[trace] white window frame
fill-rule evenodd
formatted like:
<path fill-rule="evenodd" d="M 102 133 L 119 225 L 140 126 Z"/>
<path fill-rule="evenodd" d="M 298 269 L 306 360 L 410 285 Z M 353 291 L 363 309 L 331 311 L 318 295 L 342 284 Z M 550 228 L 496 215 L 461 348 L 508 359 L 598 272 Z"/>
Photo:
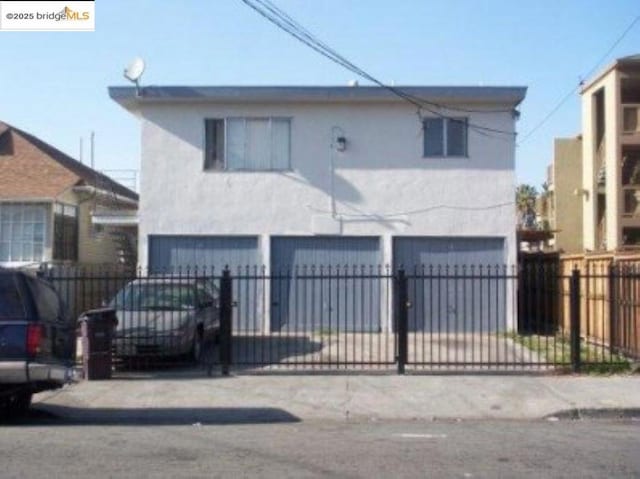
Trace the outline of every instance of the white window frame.
<path fill-rule="evenodd" d="M 23 214 L 24 214 L 24 209 L 21 213 L 21 218 L 19 223 L 24 231 L 24 224 L 30 223 L 34 225 L 34 231 L 31 237 L 27 239 L 23 236 L 15 242 L 21 245 L 21 251 L 24 252 L 24 245 L 28 243 L 31 248 L 31 256 L 26 259 L 22 253 L 17 257 L 13 257 L 12 250 L 14 246 L 13 229 L 16 222 L 12 221 L 8 222 L 11 226 L 9 241 L 4 241 L 0 235 L 0 242 L 9 244 L 8 258 L 0 258 L 0 262 L 5 263 L 17 263 L 40 262 L 45 260 L 46 253 L 48 242 L 49 228 L 51 212 L 51 204 L 39 202 L 0 202 L 0 230 L 2 229 L 1 210 L 8 207 L 18 207 L 22 208 L 30 206 L 40 207 L 44 209 L 44 214 L 41 221 L 25 221 Z M 35 242 L 35 224 L 42 224 L 42 241 Z M 41 247 L 41 255 L 37 258 L 33 253 L 36 245 Z"/>
<path fill-rule="evenodd" d="M 222 168 L 218 169 L 214 168 L 206 169 L 203 171 L 221 172 L 219 171 L 238 172 L 273 172 L 292 171 L 292 149 L 291 145 L 292 141 L 292 117 L 284 116 L 231 116 L 227 117 L 208 117 L 204 120 L 213 119 L 222 119 L 224 123 L 224 144 Z M 269 136 L 272 142 L 273 138 L 272 127 L 274 121 L 285 121 L 288 125 L 288 141 L 287 148 L 288 164 L 284 167 L 273 168 L 274 161 L 273 156 L 273 145 L 271 145 L 269 158 L 270 168 L 254 168 L 246 166 L 247 134 L 247 123 L 252 120 L 259 121 L 268 120 Z M 244 135 L 244 148 L 245 154 L 243 167 L 229 167 L 229 121 L 237 121 L 239 120 L 243 121 Z M 207 148 L 205 139 L 204 155 L 206 155 Z"/>
<path fill-rule="evenodd" d="M 429 117 L 423 119 L 423 142 L 422 146 L 423 152 L 423 158 L 469 158 L 469 136 L 468 117 Z M 424 123 L 428 120 L 439 120 L 443 122 L 442 135 L 442 147 L 443 155 L 427 155 L 426 148 L 426 135 L 424 132 Z M 448 136 L 449 124 L 451 120 L 460 122 L 464 122 L 464 153 L 461 155 L 450 155 L 448 152 Z"/>

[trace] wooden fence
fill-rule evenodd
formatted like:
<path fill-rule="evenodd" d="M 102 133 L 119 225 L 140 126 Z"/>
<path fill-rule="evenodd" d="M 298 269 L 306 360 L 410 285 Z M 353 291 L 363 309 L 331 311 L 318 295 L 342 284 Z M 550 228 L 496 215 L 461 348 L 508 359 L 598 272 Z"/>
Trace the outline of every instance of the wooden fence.
<path fill-rule="evenodd" d="M 590 342 L 607 345 L 618 351 L 640 359 L 640 254 L 603 254 L 601 255 L 562 255 L 559 259 L 559 272 L 562 278 L 559 282 L 560 306 L 558 319 L 562 330 L 568 331 L 570 318 L 569 278 L 574 269 L 579 269 L 581 276 L 580 292 L 581 328 L 581 337 Z"/>

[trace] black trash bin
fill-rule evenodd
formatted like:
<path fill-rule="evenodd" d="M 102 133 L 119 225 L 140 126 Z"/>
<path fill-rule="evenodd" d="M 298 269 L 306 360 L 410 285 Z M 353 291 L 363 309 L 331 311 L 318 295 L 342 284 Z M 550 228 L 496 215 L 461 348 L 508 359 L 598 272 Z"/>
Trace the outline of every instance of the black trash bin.
<path fill-rule="evenodd" d="M 118 322 L 114 309 L 108 308 L 102 308 L 87 311 L 82 314 L 79 319 L 81 326 L 82 350 L 84 378 L 88 380 L 99 380 L 110 379 L 112 375 L 112 340 L 115 328 Z"/>

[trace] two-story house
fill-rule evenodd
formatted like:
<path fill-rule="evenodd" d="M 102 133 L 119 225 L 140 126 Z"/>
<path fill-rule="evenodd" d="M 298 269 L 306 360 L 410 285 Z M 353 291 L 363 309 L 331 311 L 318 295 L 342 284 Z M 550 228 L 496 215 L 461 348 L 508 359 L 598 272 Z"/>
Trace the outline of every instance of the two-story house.
<path fill-rule="evenodd" d="M 272 273 L 306 267 L 326 268 L 388 265 L 410 270 L 419 265 L 459 267 L 516 264 L 516 249 L 514 205 L 515 177 L 514 171 L 516 106 L 525 98 L 525 87 L 399 87 L 402 91 L 426 103 L 422 111 L 381 87 L 179 87 L 109 88 L 111 98 L 140 119 L 142 128 L 139 251 L 140 263 L 153 273 L 178 268 L 231 267 L 263 265 Z M 281 296 L 266 304 L 283 303 Z M 271 294 L 280 295 L 281 284 Z"/>
<path fill-rule="evenodd" d="M 111 87 L 110 97 L 140 118 L 142 129 L 141 187 L 139 259 L 152 269 L 181 266 L 267 265 L 273 268 L 303 264 L 389 264 L 409 266 L 418 263 L 497 264 L 515 263 L 514 164 L 516 106 L 524 99 L 524 87 L 410 87 L 401 89 L 432 104 L 444 105 L 435 114 L 426 112 L 416 116 L 416 108 L 381 87 L 147 87 L 137 94 L 135 88 Z"/>

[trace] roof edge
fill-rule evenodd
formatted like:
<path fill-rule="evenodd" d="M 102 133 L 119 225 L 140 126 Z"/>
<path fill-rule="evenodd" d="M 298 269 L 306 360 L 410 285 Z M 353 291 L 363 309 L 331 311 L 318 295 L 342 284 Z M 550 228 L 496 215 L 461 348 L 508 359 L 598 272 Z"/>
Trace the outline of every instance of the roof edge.
<path fill-rule="evenodd" d="M 601 80 L 612 71 L 620 68 L 625 66 L 640 65 L 640 55 L 632 55 L 618 58 L 609 64 L 595 76 L 591 79 L 585 82 L 580 88 L 580 95 L 591 88 L 597 83 Z"/>
<path fill-rule="evenodd" d="M 400 102 L 405 101 L 386 88 L 377 86 L 194 86 L 146 86 L 137 91 L 135 87 L 123 86 L 109 86 L 108 90 L 110 98 L 128 109 L 135 109 L 140 105 L 146 103 L 182 103 L 201 102 L 224 103 L 241 102 L 245 103 L 302 102 L 310 103 L 373 102 Z M 503 104 L 517 106 L 525 97 L 528 87 L 520 86 L 394 86 L 394 88 L 431 103 L 452 104 Z"/>
<path fill-rule="evenodd" d="M 75 175 L 78 180 L 90 183 L 99 179 L 104 181 L 120 195 L 139 202 L 139 197 L 138 193 L 112 179 L 112 178 L 78 161 L 57 148 L 32 134 L 5 122 L 0 122 L 0 125 L 4 125 L 8 127 L 7 131 L 11 131 L 21 137 L 42 153 L 61 166 Z M 87 180 L 87 175 L 91 175 L 91 179 Z"/>

